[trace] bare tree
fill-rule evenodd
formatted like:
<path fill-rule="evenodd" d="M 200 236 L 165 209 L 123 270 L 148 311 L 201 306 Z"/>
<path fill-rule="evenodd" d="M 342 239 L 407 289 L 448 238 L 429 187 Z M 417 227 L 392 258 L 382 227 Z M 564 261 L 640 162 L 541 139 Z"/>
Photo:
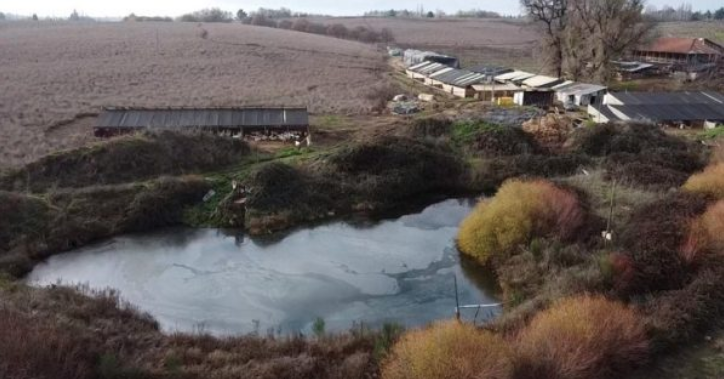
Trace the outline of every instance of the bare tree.
<path fill-rule="evenodd" d="M 542 26 L 545 35 L 543 49 L 548 58 L 549 64 L 559 77 L 563 75 L 564 53 L 564 33 L 567 27 L 568 21 L 569 0 L 521 0 L 521 4 L 530 18 L 536 23 Z"/>
<path fill-rule="evenodd" d="M 610 79 L 611 73 L 611 62 L 623 56 L 625 52 L 644 42 L 653 31 L 655 25 L 647 20 L 643 14 L 644 0 L 571 0 L 571 32 L 576 33 L 587 39 L 583 45 L 587 47 L 582 55 L 584 59 L 578 64 L 586 63 L 590 77 L 597 81 L 604 83 Z"/>

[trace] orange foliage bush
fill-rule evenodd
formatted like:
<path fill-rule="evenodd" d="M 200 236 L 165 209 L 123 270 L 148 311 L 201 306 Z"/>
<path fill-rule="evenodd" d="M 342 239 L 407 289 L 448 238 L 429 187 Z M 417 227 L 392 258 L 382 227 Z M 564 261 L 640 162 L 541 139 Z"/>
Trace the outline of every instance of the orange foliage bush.
<path fill-rule="evenodd" d="M 691 176 L 688 181 L 684 185 L 684 189 L 691 192 L 699 193 L 719 199 L 724 199 L 724 162 L 707 167 L 704 171 Z"/>
<path fill-rule="evenodd" d="M 461 251 L 475 258 L 485 265 L 491 258 L 504 257 L 517 247 L 527 243 L 534 237 L 554 236 L 563 239 L 570 239 L 583 224 L 585 214 L 576 194 L 567 190 L 559 188 L 549 181 L 541 180 L 530 181 L 510 180 L 503 184 L 496 196 L 492 200 L 481 202 L 469 216 L 461 223 L 457 243 Z"/>
<path fill-rule="evenodd" d="M 515 371 L 516 378 L 547 379 L 588 379 L 617 377 L 620 373 L 639 364 L 647 358 L 649 346 L 645 329 L 639 315 L 623 304 L 607 300 L 602 297 L 582 296 L 562 300 L 546 311 L 539 313 L 521 333 L 518 338 Z"/>
<path fill-rule="evenodd" d="M 509 378 L 512 371 L 511 351 L 504 340 L 491 332 L 478 330 L 474 326 L 453 321 L 449 321 L 436 324 L 428 328 L 409 332 L 394 346 L 390 357 L 382 367 L 382 379 L 436 379 L 449 378 L 462 379 L 485 378 Z"/>
<path fill-rule="evenodd" d="M 691 222 L 688 235 L 683 245 L 680 250 L 683 258 L 689 264 L 697 263 L 705 252 L 724 252 L 724 199 L 708 207 L 705 213 Z"/>

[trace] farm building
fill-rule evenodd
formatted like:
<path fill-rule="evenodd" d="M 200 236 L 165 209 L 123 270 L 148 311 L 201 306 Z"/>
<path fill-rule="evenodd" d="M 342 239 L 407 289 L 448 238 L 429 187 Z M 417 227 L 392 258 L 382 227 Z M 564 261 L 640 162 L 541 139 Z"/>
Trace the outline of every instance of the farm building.
<path fill-rule="evenodd" d="M 408 68 L 406 71 L 407 76 L 412 79 L 422 82 L 426 82 L 430 75 L 432 75 L 443 70 L 450 70 L 454 69 L 444 64 L 433 62 L 427 62 L 427 61 Z"/>
<path fill-rule="evenodd" d="M 505 103 L 512 104 L 515 93 L 523 91 L 525 90 L 521 87 L 511 83 L 496 83 L 495 81 L 491 83 L 473 85 L 473 89 L 475 93 L 474 97 L 479 100 L 487 102 L 494 102 L 500 104 Z"/>
<path fill-rule="evenodd" d="M 432 75 L 430 75 L 429 80 L 431 86 L 458 97 L 465 98 L 474 97 L 475 92 L 472 86 L 479 83 L 486 81 L 487 76 L 483 74 L 475 73 L 467 70 L 453 69 L 440 71 Z"/>
<path fill-rule="evenodd" d="M 487 80 L 492 81 L 496 76 L 515 71 L 513 69 L 502 67 L 496 66 L 478 65 L 471 67 L 467 68 L 467 70 L 476 73 L 485 75 Z"/>
<path fill-rule="evenodd" d="M 495 77 L 495 80 L 501 83 L 506 83 L 521 84 L 523 80 L 536 76 L 536 75 L 531 73 L 520 71 L 512 71 L 512 72 L 500 74 Z"/>
<path fill-rule="evenodd" d="M 240 137 L 252 135 L 267 136 L 279 136 L 283 135 L 303 137 L 309 134 L 309 120 L 307 108 L 263 107 L 244 107 L 240 108 L 165 108 L 157 109 L 135 108 L 105 108 L 98 118 L 94 130 L 95 136 L 104 137 L 135 132 L 148 129 L 201 130 Z"/>
<path fill-rule="evenodd" d="M 451 67 L 458 68 L 460 67 L 459 60 L 455 57 L 450 56 L 429 51 L 423 51 L 408 49 L 403 53 L 403 59 L 406 67 L 410 67 L 422 63 L 426 61 L 430 62 L 441 63 Z"/>
<path fill-rule="evenodd" d="M 557 100 L 565 104 L 569 104 L 577 106 L 586 106 L 597 103 L 607 91 L 607 87 L 593 84 L 577 83 L 573 83 L 562 87 L 554 87 Z"/>
<path fill-rule="evenodd" d="M 713 127 L 724 122 L 724 95 L 714 92 L 627 92 L 609 93 L 604 95 L 602 104 L 589 105 L 588 110 L 589 116 L 594 122 L 603 123 L 614 121 L 636 121 L 651 122 L 663 125 L 697 127 Z"/>
<path fill-rule="evenodd" d="M 632 61 L 631 62 L 625 61 L 616 61 L 612 62 L 615 66 L 618 80 L 629 80 L 641 78 L 653 75 L 657 72 L 656 66 L 654 64 Z"/>
<path fill-rule="evenodd" d="M 554 104 L 555 96 L 555 92 L 551 90 L 541 89 L 525 89 L 525 90 L 514 93 L 514 104 L 521 106 L 533 106 L 543 108 L 549 107 Z"/>
<path fill-rule="evenodd" d="M 710 40 L 703 38 L 659 38 L 649 45 L 637 49 L 631 52 L 631 56 L 632 60 L 666 66 L 670 66 L 676 71 L 680 71 L 689 73 L 705 71 L 714 67 L 724 59 L 724 47 Z"/>

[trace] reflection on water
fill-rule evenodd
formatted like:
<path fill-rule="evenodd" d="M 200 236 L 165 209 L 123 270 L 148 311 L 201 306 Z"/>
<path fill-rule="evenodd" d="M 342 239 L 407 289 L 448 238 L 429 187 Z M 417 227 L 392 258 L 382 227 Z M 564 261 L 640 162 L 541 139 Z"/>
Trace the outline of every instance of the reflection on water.
<path fill-rule="evenodd" d="M 44 285 L 55 283 L 86 283 L 95 288 L 116 287 L 124 298 L 157 318 L 166 330 L 195 331 L 200 327 L 213 334 L 237 334 L 274 329 L 289 332 L 308 332 L 316 317 L 323 317 L 329 331 L 345 330 L 358 321 L 374 327 L 391 321 L 414 326 L 453 316 L 455 304 L 453 276 L 457 276 L 461 304 L 494 303 L 495 284 L 491 276 L 466 259 L 461 262 L 453 241 L 459 223 L 474 205 L 471 200 L 449 200 L 429 207 L 420 212 L 395 219 L 376 222 L 339 222 L 298 230 L 274 239 L 252 239 L 233 231 L 210 229 L 172 229 L 148 234 L 124 236 L 68 254 L 56 256 L 37 266 L 27 280 L 33 284 Z M 476 311 L 467 309 L 462 316 L 472 319 Z M 480 313 L 478 320 L 492 315 Z"/>

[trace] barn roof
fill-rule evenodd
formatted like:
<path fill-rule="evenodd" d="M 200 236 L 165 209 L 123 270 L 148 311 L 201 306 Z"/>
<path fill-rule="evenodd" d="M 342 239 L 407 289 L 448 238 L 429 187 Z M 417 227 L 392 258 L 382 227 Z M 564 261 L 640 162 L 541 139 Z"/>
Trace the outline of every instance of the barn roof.
<path fill-rule="evenodd" d="M 443 83 L 455 86 L 462 87 L 466 87 L 471 85 L 476 84 L 486 79 L 486 75 L 476 73 L 466 70 L 452 69 L 441 74 L 432 76 L 436 80 Z"/>
<path fill-rule="evenodd" d="M 599 92 L 607 89 L 607 87 L 599 85 L 582 83 L 575 83 L 560 90 L 557 92 L 570 96 L 580 96 L 587 95 Z"/>
<path fill-rule="evenodd" d="M 656 39 L 651 45 L 637 49 L 639 51 L 650 52 L 674 53 L 679 54 L 695 54 L 718 55 L 724 54 L 724 47 L 721 46 L 705 38 L 679 38 L 668 37 Z"/>
<path fill-rule="evenodd" d="M 724 120 L 724 95 L 714 92 L 700 91 L 702 92 L 655 92 L 651 93 L 641 92 L 625 92 L 610 94 L 621 103 L 620 104 L 611 104 L 607 106 L 621 113 L 632 119 L 662 121 L 720 120 Z"/>
<path fill-rule="evenodd" d="M 200 127 L 213 128 L 236 127 L 282 128 L 295 127 L 305 127 L 309 124 L 307 109 L 279 107 L 274 108 L 260 107 L 247 107 L 243 108 L 164 108 L 158 109 L 136 108 L 107 108 L 98 116 L 96 127 L 101 128 L 179 128 Z"/>

